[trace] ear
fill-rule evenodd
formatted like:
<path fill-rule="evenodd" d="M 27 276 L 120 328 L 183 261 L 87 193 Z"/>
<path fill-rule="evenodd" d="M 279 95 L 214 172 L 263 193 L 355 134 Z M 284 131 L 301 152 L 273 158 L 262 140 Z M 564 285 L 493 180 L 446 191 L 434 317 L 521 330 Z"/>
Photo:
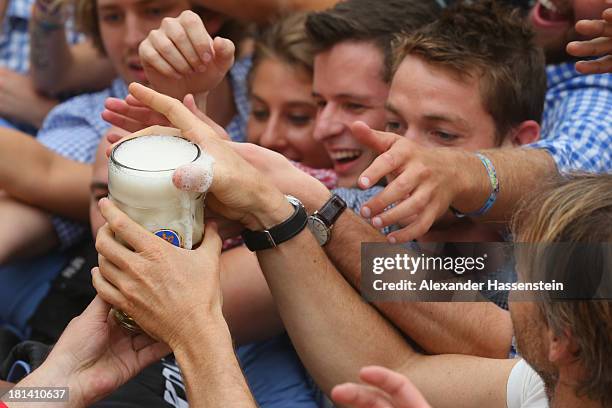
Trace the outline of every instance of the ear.
<path fill-rule="evenodd" d="M 511 146 L 516 147 L 529 144 L 538 141 L 540 137 L 540 126 L 536 121 L 530 120 L 521 123 L 521 124 L 510 131 L 511 134 L 504 141 L 503 146 L 507 147 Z"/>
<path fill-rule="evenodd" d="M 547 335 L 549 343 L 549 348 L 548 346 L 549 353 L 548 360 L 558 366 L 561 365 L 569 364 L 575 360 L 575 356 L 578 351 L 578 347 L 572 336 L 571 332 L 567 328 L 562 334 L 556 333 L 548 327 L 547 331 Z"/>

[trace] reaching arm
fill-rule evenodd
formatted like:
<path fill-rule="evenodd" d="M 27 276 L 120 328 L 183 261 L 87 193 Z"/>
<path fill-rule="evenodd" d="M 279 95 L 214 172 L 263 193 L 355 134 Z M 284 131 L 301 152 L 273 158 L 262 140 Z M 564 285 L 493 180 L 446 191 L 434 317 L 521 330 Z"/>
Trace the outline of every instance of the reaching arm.
<path fill-rule="evenodd" d="M 64 92 L 73 92 L 92 91 L 102 89 L 108 86 L 116 75 L 110 61 L 97 50 L 91 41 L 87 41 L 71 46 L 67 42 L 62 14 L 61 5 L 55 7 L 45 6 L 49 1 L 37 0 L 33 8 L 32 18 L 29 28 L 31 48 L 30 53 L 30 74 L 38 91 L 54 96 Z"/>
<path fill-rule="evenodd" d="M 10 195 L 26 203 L 43 209 L 47 211 L 73 219 L 87 221 L 89 204 L 89 185 L 91 178 L 91 166 L 64 158 L 48 149 L 31 136 L 8 129 L 0 129 L 0 188 Z"/>
<path fill-rule="evenodd" d="M 236 0 L 194 0 L 193 2 L 198 5 L 246 22 L 266 23 L 272 20 L 279 15 L 294 11 L 323 10 L 333 6 L 339 1 L 337 0 L 254 0 L 247 2 Z"/>

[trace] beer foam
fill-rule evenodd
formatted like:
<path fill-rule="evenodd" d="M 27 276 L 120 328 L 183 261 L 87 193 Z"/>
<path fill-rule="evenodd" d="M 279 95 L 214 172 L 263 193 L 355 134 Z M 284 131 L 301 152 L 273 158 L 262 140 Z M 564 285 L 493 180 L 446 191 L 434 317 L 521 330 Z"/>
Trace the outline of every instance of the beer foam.
<path fill-rule="evenodd" d="M 194 162 L 179 167 L 173 174 L 173 182 L 176 187 L 181 190 L 186 191 L 204 193 L 208 191 L 212 185 L 214 172 L 214 158 L 206 153 L 202 152 L 201 156 Z"/>
<path fill-rule="evenodd" d="M 196 159 L 198 150 L 196 146 L 184 139 L 173 136 L 151 135 L 149 136 L 143 136 L 131 139 L 117 146 L 113 153 L 115 161 L 126 167 L 143 171 L 154 171 L 173 170 L 184 164 L 192 162 Z"/>

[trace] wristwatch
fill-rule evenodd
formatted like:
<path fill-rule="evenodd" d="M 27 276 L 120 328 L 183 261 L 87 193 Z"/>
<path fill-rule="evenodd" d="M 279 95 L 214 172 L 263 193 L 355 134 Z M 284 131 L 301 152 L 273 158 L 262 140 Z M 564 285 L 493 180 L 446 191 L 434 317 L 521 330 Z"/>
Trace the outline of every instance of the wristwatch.
<path fill-rule="evenodd" d="M 311 231 L 321 246 L 323 246 L 327 244 L 331 238 L 331 231 L 334 224 L 347 206 L 345 202 L 337 195 L 333 195 L 323 206 L 323 207 L 308 217 L 308 226 Z"/>
<path fill-rule="evenodd" d="M 297 235 L 306 227 L 308 216 L 302 203 L 295 197 L 288 195 L 285 197 L 294 208 L 294 213 L 285 221 L 267 230 L 261 231 L 253 231 L 246 228 L 242 233 L 242 237 L 248 249 L 254 252 L 257 251 L 273 248 Z"/>

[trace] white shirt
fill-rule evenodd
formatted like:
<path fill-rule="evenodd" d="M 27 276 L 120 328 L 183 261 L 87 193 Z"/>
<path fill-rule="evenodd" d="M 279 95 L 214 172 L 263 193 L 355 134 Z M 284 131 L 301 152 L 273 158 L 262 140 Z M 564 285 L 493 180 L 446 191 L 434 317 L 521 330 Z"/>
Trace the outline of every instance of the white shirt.
<path fill-rule="evenodd" d="M 521 359 L 513 368 L 509 376 L 507 386 L 507 408 L 548 408 L 548 400 L 546 395 L 544 383 L 540 377 L 525 360 Z"/>

